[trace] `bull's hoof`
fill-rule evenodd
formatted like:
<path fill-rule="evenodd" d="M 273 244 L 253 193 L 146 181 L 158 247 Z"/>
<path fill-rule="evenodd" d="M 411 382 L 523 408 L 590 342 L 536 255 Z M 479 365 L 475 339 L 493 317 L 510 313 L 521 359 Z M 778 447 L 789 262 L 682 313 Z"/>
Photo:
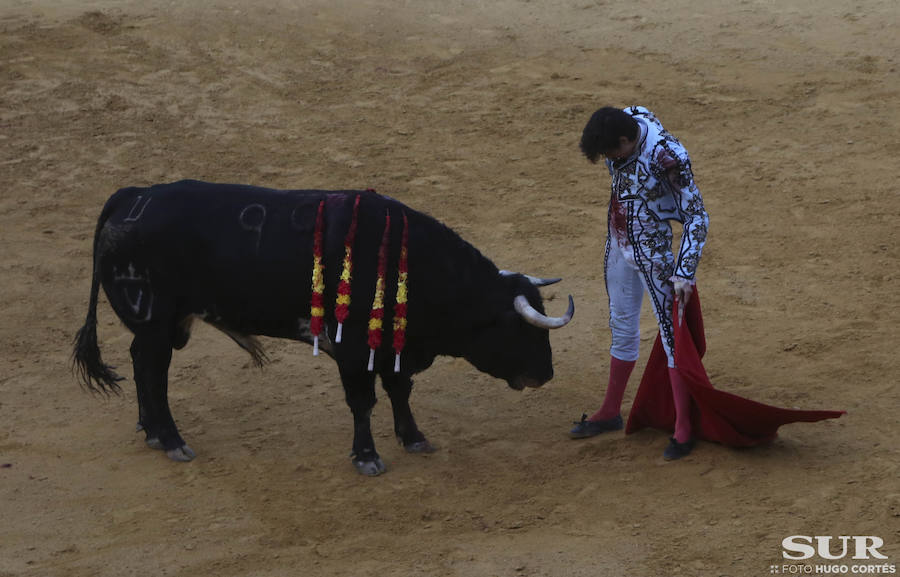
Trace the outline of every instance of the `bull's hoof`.
<path fill-rule="evenodd" d="M 196 453 L 187 445 L 183 445 L 183 446 L 175 449 L 167 450 L 166 453 L 171 460 L 179 462 L 188 462 L 192 460 L 196 457 Z"/>
<path fill-rule="evenodd" d="M 146 445 L 150 448 L 156 450 L 166 450 L 163 444 L 157 436 L 147 436 L 145 440 Z M 146 430 L 142 423 L 138 422 L 136 426 L 135 432 L 140 432 Z"/>
<path fill-rule="evenodd" d="M 373 460 L 364 461 L 362 460 L 352 459 L 352 463 L 359 473 L 365 476 L 377 476 L 385 472 L 386 468 L 382 460 L 378 456 Z"/>
<path fill-rule="evenodd" d="M 433 453 L 437 450 L 428 440 L 423 440 L 404 445 L 405 450 L 409 453 L 419 453 L 428 454 Z"/>
<path fill-rule="evenodd" d="M 164 447 L 162 443 L 157 437 L 146 438 L 145 442 L 150 449 L 159 450 L 164 450 Z"/>

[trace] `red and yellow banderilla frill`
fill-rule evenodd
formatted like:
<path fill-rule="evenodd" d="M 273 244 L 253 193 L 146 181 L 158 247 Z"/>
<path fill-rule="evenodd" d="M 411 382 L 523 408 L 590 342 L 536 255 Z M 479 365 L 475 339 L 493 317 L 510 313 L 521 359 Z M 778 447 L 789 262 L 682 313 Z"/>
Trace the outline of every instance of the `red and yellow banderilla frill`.
<path fill-rule="evenodd" d="M 384 296 L 386 265 L 390 228 L 390 214 L 386 212 L 385 226 L 381 244 L 378 255 L 378 273 L 368 327 L 368 342 L 370 349 L 370 354 L 368 364 L 368 371 L 373 371 L 375 351 L 380 347 L 382 338 L 384 311 Z"/>
<path fill-rule="evenodd" d="M 394 372 L 399 374 L 401 353 L 404 347 L 407 323 L 407 309 L 408 251 L 408 218 L 404 211 L 403 216 L 404 227 L 402 237 L 400 257 L 398 265 L 398 276 L 396 302 L 394 310 L 393 333 L 393 347 L 395 354 Z"/>
<path fill-rule="evenodd" d="M 353 248 L 357 228 L 358 210 L 361 196 L 357 195 L 354 204 L 351 223 L 345 238 L 345 250 L 342 271 L 337 290 L 337 294 L 335 308 L 335 315 L 338 322 L 337 331 L 335 341 L 339 344 L 342 340 L 343 324 L 349 314 L 349 308 L 351 301 L 352 257 Z"/>
<path fill-rule="evenodd" d="M 311 309 L 310 330 L 314 340 L 314 355 L 319 356 L 319 337 L 324 325 L 324 269 L 322 253 L 322 240 L 323 214 L 325 202 L 323 199 L 319 205 L 316 220 L 314 234 L 313 259 L 312 282 Z"/>

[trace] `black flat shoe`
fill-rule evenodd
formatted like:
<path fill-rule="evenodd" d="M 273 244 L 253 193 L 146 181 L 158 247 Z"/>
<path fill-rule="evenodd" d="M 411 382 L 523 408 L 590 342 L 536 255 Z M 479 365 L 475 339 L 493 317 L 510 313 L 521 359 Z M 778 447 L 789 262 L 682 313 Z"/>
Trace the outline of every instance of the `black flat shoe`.
<path fill-rule="evenodd" d="M 673 436 L 663 454 L 663 458 L 667 461 L 677 460 L 690 454 L 693 448 L 695 443 L 693 439 L 691 439 L 683 443 L 677 442 Z"/>
<path fill-rule="evenodd" d="M 617 415 L 612 418 L 603 420 L 591 421 L 587 419 L 587 415 L 583 414 L 580 421 L 574 422 L 575 426 L 570 430 L 569 434 L 571 438 L 576 439 L 592 437 L 605 432 L 620 430 L 624 427 L 621 415 Z"/>

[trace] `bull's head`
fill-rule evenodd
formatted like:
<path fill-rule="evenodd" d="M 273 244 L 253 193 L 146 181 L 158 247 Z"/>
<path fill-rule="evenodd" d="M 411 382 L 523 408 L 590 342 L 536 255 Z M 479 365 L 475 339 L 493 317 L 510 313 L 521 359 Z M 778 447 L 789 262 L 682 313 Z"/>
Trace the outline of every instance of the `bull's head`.
<path fill-rule="evenodd" d="M 476 368 L 498 378 L 506 380 L 511 388 L 521 390 L 527 387 L 539 387 L 553 378 L 552 356 L 549 338 L 549 330 L 563 327 L 570 322 L 574 314 L 574 301 L 570 295 L 567 313 L 562 317 L 550 317 L 545 315 L 539 287 L 557 283 L 560 279 L 543 279 L 501 270 L 499 283 L 502 288 L 495 301 L 497 309 L 490 324 L 480 329 L 465 356 Z"/>

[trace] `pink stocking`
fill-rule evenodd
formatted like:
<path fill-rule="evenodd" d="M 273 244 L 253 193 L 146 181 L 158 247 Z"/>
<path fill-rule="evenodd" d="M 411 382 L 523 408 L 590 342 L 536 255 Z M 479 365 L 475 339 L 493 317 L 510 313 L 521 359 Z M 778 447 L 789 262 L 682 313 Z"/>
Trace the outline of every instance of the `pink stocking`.
<path fill-rule="evenodd" d="M 691 439 L 691 402 L 689 390 L 682 376 L 677 368 L 669 368 L 668 373 L 671 384 L 676 415 L 675 430 L 674 437 L 677 442 L 684 443 Z"/>
<path fill-rule="evenodd" d="M 588 420 L 593 421 L 604 420 L 613 418 L 620 414 L 623 397 L 631 373 L 637 361 L 624 361 L 612 356 L 610 358 L 610 370 L 609 381 L 604 400 L 600 409 L 591 416 Z"/>

